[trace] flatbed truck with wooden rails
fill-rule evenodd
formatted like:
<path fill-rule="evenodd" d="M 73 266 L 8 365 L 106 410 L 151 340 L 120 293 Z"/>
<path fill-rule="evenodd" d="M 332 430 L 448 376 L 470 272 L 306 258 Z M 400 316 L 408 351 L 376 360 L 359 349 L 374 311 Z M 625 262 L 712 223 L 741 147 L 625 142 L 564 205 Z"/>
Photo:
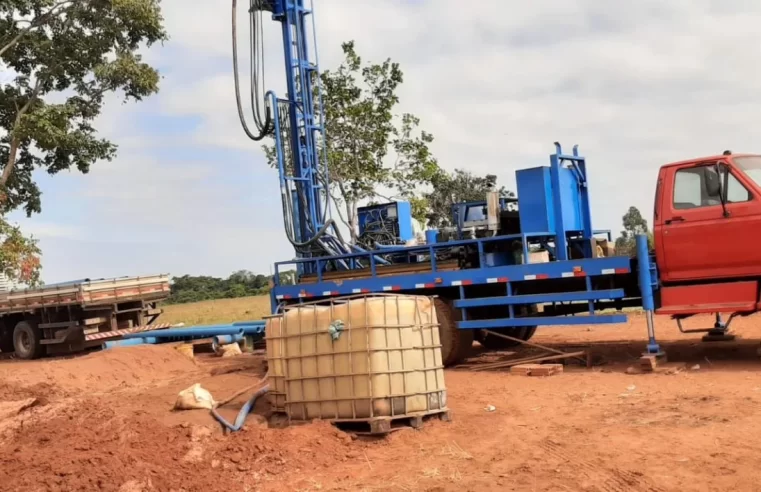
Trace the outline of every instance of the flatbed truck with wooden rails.
<path fill-rule="evenodd" d="M 128 277 L 93 280 L 88 279 L 45 286 L 37 289 L 13 290 L 0 294 L 0 353 L 14 353 L 19 359 L 33 359 L 41 356 L 76 352 L 101 345 L 106 340 L 117 338 L 126 333 L 157 328 L 155 322 L 163 311 L 156 305 L 170 295 L 170 281 L 167 274 L 141 277 Z"/>

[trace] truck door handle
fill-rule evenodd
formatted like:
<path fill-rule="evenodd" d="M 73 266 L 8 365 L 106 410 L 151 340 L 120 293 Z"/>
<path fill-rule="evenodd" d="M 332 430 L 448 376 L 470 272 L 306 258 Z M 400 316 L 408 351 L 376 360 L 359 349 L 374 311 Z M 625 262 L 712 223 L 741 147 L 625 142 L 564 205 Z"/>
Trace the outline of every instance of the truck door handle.
<path fill-rule="evenodd" d="M 680 216 L 675 216 L 670 219 L 665 220 L 666 225 L 667 224 L 671 224 L 673 222 L 681 222 L 685 221 L 684 217 Z"/>

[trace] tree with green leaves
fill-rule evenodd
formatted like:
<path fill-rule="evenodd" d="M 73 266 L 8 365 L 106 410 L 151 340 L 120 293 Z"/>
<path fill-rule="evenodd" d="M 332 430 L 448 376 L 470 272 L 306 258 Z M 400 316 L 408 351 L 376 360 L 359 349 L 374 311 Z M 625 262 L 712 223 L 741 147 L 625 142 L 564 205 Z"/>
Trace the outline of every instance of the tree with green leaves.
<path fill-rule="evenodd" d="M 429 147 L 434 136 L 420 128 L 420 119 L 410 113 L 395 113 L 399 98 L 397 92 L 404 79 L 399 64 L 387 59 L 381 63 L 364 65 L 352 41 L 341 44 L 345 60 L 335 69 L 323 71 L 320 75 L 327 141 L 320 143 L 327 156 L 330 185 L 329 193 L 335 204 L 340 220 L 350 229 L 353 243 L 357 238 L 357 208 L 361 203 L 381 200 L 406 199 L 412 203 L 414 216 L 420 220 L 425 218 L 425 202 L 420 199 L 418 188 L 428 185 L 439 172 L 438 164 Z M 276 154 L 273 146 L 265 145 L 264 149 L 269 165 L 276 166 Z M 383 188 L 391 190 L 390 196 L 381 195 L 378 190 Z M 286 155 L 286 162 L 290 163 L 290 156 Z"/>
<path fill-rule="evenodd" d="M 85 174 L 99 160 L 111 160 L 116 156 L 117 144 L 98 136 L 94 122 L 101 112 L 106 94 L 121 93 L 124 101 L 139 101 L 157 91 L 160 77 L 156 69 L 142 61 L 139 49 L 167 39 L 158 0 L 11 0 L 0 3 L 0 58 L 2 69 L 10 78 L 0 86 L 0 163 L 0 216 L 5 217 L 11 210 L 24 209 L 28 217 L 41 211 L 41 193 L 33 178 L 33 170 L 41 169 L 51 174 L 74 168 Z M 0 229 L 4 241 L 15 241 L 8 248 L 27 252 L 18 256 L 0 254 L 0 262 L 23 257 L 29 258 L 39 255 L 35 241 L 23 237 L 4 222 Z M 30 269 L 0 264 L 0 268 L 13 274 Z"/>
<path fill-rule="evenodd" d="M 171 294 L 166 303 L 177 304 L 209 300 L 234 298 L 248 296 L 263 295 L 269 292 L 273 276 L 267 276 L 260 274 L 255 274 L 246 270 L 240 270 L 230 275 L 227 279 L 208 276 L 195 276 L 185 275 L 172 278 Z M 281 285 L 291 285 L 295 284 L 296 273 L 294 269 L 278 273 Z"/>
<path fill-rule="evenodd" d="M 649 248 L 653 249 L 653 235 L 649 228 L 647 221 L 636 207 L 631 206 L 622 218 L 623 228 L 620 235 L 615 242 L 615 250 L 617 255 L 623 255 L 634 256 L 636 253 L 636 243 L 635 236 L 641 234 L 646 234 L 648 237 Z"/>
<path fill-rule="evenodd" d="M 486 200 L 486 192 L 498 191 L 501 197 L 511 197 L 515 195 L 503 186 L 497 187 L 497 175 L 488 174 L 484 176 L 474 175 L 472 172 L 456 168 L 452 174 L 442 170 L 433 179 L 433 190 L 424 194 L 423 198 L 428 208 L 427 214 L 428 224 L 437 228 L 451 225 L 451 209 L 454 204 L 463 202 L 480 201 Z"/>

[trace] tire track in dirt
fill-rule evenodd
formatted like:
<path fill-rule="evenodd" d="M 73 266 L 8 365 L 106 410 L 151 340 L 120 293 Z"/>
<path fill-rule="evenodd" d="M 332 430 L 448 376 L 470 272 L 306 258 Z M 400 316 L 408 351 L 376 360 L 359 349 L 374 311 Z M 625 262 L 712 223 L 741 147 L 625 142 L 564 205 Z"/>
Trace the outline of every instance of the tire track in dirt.
<path fill-rule="evenodd" d="M 578 472 L 593 482 L 592 489 L 601 492 L 630 492 L 634 491 L 647 492 L 666 492 L 665 490 L 651 483 L 648 478 L 637 472 L 633 472 L 616 468 L 607 469 L 595 464 L 565 450 L 563 446 L 549 439 L 543 439 L 538 446 L 548 455 L 565 462 L 576 468 Z"/>

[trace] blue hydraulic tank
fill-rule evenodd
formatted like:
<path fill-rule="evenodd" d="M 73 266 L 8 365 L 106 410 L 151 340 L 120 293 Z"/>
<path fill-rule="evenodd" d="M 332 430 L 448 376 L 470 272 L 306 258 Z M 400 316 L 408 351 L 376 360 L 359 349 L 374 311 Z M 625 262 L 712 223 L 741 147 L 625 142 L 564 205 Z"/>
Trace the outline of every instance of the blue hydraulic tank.
<path fill-rule="evenodd" d="M 574 146 L 572 155 L 563 154 L 560 144 L 555 143 L 556 152 L 550 156 L 550 165 L 518 170 L 516 176 L 521 232 L 525 234 L 544 234 L 555 237 L 557 260 L 568 260 L 568 247 L 567 236 L 571 233 L 591 241 L 593 236 L 585 158 L 578 154 L 578 147 Z M 585 257 L 592 257 L 591 246 L 586 246 Z"/>

